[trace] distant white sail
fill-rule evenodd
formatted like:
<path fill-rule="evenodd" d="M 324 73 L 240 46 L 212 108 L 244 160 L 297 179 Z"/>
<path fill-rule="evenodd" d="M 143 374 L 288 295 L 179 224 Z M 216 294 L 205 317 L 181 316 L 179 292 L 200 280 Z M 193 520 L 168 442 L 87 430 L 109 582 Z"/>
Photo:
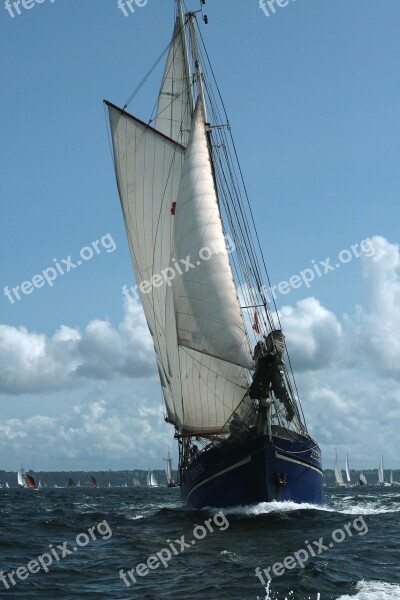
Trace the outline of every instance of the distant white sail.
<path fill-rule="evenodd" d="M 164 466 L 167 480 L 167 484 L 169 485 L 174 483 L 172 473 L 172 459 L 170 458 L 169 451 L 166 459 L 163 459 L 164 463 Z"/>
<path fill-rule="evenodd" d="M 337 450 L 336 453 L 336 458 L 335 462 L 334 469 L 336 484 L 340 486 L 343 486 L 344 484 L 343 477 L 341 471 L 339 467 L 338 461 Z"/>
<path fill-rule="evenodd" d="M 361 470 L 359 478 L 360 484 L 365 485 L 367 485 L 367 480 L 363 472 Z"/>
<path fill-rule="evenodd" d="M 25 476 L 25 472 L 23 468 L 22 467 L 19 471 L 18 469 L 17 477 L 18 485 L 20 485 L 22 487 L 28 487 Z"/>
<path fill-rule="evenodd" d="M 346 463 L 345 467 L 346 473 L 347 482 L 350 483 L 351 483 L 350 469 L 349 468 L 348 454 L 346 454 Z"/>
<path fill-rule="evenodd" d="M 393 476 L 393 472 L 391 469 L 390 476 L 390 484 L 393 484 L 394 483 Z"/>
<path fill-rule="evenodd" d="M 158 484 L 153 473 L 149 469 L 147 476 L 147 486 L 150 487 L 158 487 Z"/>
<path fill-rule="evenodd" d="M 382 454 L 381 459 L 378 469 L 378 484 L 384 484 L 384 471 L 383 460 L 383 456 Z"/>

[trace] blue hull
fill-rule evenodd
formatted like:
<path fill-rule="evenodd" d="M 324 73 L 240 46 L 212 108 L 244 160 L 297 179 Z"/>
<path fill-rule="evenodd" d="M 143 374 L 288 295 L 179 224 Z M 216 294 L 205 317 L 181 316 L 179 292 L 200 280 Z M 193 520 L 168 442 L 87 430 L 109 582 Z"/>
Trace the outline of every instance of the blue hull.
<path fill-rule="evenodd" d="M 220 508 L 274 501 L 291 501 L 303 503 L 321 504 L 323 500 L 322 473 L 320 450 L 316 443 L 308 438 L 298 435 L 291 439 L 287 434 L 272 436 L 272 444 L 268 433 L 234 443 L 226 442 L 219 447 L 201 453 L 193 459 L 185 471 L 182 486 L 182 498 L 187 509 L 200 509 L 207 506 Z"/>

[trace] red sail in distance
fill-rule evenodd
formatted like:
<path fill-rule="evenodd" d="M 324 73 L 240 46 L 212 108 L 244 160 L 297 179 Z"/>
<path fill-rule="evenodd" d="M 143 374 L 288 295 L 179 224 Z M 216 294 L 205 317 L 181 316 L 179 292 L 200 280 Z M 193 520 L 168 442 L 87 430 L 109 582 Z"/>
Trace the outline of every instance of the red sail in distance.
<path fill-rule="evenodd" d="M 91 480 L 91 484 L 93 487 L 97 487 L 97 481 L 95 477 L 91 474 L 90 478 Z"/>
<path fill-rule="evenodd" d="M 25 475 L 27 484 L 29 488 L 33 488 L 34 489 L 37 487 L 33 477 L 31 475 L 27 474 Z"/>

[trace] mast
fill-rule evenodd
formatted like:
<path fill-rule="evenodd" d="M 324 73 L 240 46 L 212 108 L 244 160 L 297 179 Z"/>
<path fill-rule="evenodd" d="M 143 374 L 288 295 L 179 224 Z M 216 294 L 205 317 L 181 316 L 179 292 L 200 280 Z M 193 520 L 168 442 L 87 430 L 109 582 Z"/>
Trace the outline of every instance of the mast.
<path fill-rule="evenodd" d="M 193 62 L 196 78 L 196 84 L 198 93 L 198 97 L 200 98 L 203 105 L 204 115 L 204 119 L 207 123 L 207 113 L 204 89 L 203 75 L 201 67 L 196 33 L 195 28 L 195 12 L 188 12 L 188 21 L 191 44 Z M 182 9 L 181 1 L 179 3 Z"/>

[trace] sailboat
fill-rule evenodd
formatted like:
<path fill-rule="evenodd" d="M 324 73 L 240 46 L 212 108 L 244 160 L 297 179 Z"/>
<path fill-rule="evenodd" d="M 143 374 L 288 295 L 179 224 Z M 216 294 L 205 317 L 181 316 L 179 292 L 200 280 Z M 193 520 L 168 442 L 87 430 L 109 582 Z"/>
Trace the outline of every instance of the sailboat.
<path fill-rule="evenodd" d="M 76 487 L 76 484 L 73 478 L 69 477 L 67 485 L 67 487 Z"/>
<path fill-rule="evenodd" d="M 271 308 L 263 283 L 268 277 L 254 216 L 249 203 L 227 115 L 210 65 L 200 59 L 197 12 L 184 13 L 182 0 L 176 0 L 174 29 L 169 47 L 155 114 L 146 122 L 127 112 L 129 101 L 121 108 L 106 99 L 116 178 L 139 295 L 153 342 L 165 405 L 165 420 L 174 427 L 179 449 L 179 483 L 185 507 L 190 509 L 208 506 L 223 507 L 277 500 L 322 503 L 322 472 L 320 448 L 308 432 L 300 404 L 277 308 Z M 148 107 L 155 105 L 149 98 Z"/>
<path fill-rule="evenodd" d="M 367 485 L 367 480 L 363 472 L 364 471 L 361 471 L 359 477 L 359 484 L 362 485 Z"/>
<path fill-rule="evenodd" d="M 141 485 L 138 479 L 136 478 L 134 478 L 133 481 L 133 487 L 141 487 Z M 127 487 L 126 483 L 125 486 L 126 487 Z"/>
<path fill-rule="evenodd" d="M 155 478 L 154 473 L 149 470 L 151 469 L 149 469 L 146 482 L 147 483 L 147 487 L 158 487 L 158 484 Z"/>
<path fill-rule="evenodd" d="M 176 487 L 176 483 L 174 481 L 172 473 L 172 460 L 169 453 L 169 449 L 168 451 L 167 458 L 163 459 L 164 463 L 164 467 L 167 481 L 167 486 L 170 487 Z"/>
<path fill-rule="evenodd" d="M 18 471 L 17 476 L 18 485 L 21 487 L 26 488 L 37 489 L 37 485 L 36 484 L 33 476 L 28 473 L 27 474 L 22 466 Z"/>
<path fill-rule="evenodd" d="M 396 483 L 393 478 L 393 472 L 391 469 L 390 476 L 390 484 L 391 486 L 395 486 L 396 484 Z"/>
<path fill-rule="evenodd" d="M 336 452 L 336 456 L 335 460 L 334 471 L 336 483 L 337 486 L 345 486 L 342 474 L 339 465 L 338 460 L 337 449 Z"/>
<path fill-rule="evenodd" d="M 90 483 L 91 487 L 97 487 L 97 481 L 95 477 L 94 477 L 92 473 L 90 476 Z"/>

